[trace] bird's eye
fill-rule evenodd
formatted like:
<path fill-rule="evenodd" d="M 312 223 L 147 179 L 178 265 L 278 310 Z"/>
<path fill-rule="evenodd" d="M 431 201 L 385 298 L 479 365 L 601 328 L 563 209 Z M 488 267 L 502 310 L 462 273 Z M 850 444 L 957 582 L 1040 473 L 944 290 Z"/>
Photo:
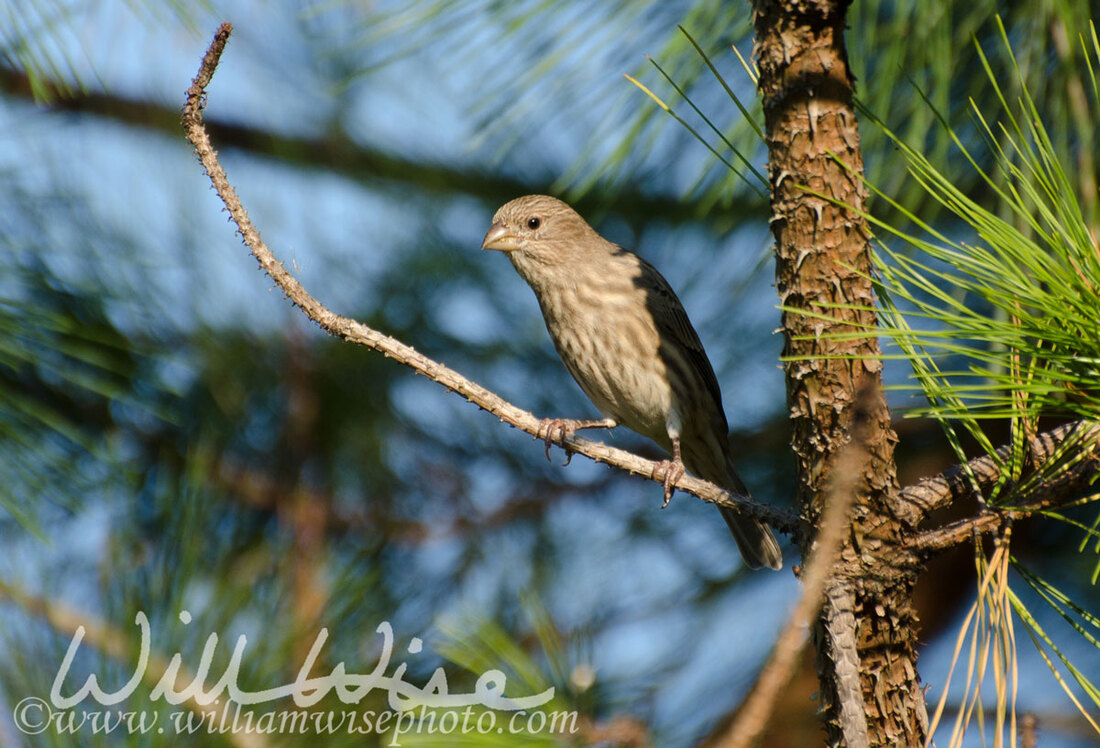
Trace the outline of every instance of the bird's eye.
<path fill-rule="evenodd" d="M 533 216 L 528 219 L 527 223 L 527 227 L 531 230 L 537 230 L 541 224 L 541 220 L 538 216 Z"/>

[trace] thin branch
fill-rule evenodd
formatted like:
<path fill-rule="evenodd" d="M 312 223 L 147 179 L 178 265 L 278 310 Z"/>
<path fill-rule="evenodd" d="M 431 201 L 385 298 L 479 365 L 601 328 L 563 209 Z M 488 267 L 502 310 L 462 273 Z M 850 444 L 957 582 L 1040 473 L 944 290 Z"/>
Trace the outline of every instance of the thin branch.
<path fill-rule="evenodd" d="M 923 555 L 930 555 L 936 552 L 947 549 L 968 541 L 976 535 L 984 535 L 998 533 L 1011 519 L 1008 513 L 991 512 L 961 520 L 924 532 L 909 539 L 907 544 L 914 550 Z"/>
<path fill-rule="evenodd" d="M 956 466 L 938 475 L 924 479 L 900 491 L 895 509 L 897 518 L 914 529 L 933 512 L 949 505 L 960 498 L 972 495 L 975 487 L 970 483 L 968 472 L 974 476 L 978 490 L 984 492 L 1000 480 L 1002 471 L 998 464 L 1006 462 L 1011 452 L 1011 445 L 997 449 L 997 458 L 985 456 L 972 460 L 965 466 Z M 1043 463 L 1057 453 L 1060 445 L 1071 437 L 1079 439 L 1082 446 L 1091 446 L 1091 453 L 1083 456 L 1079 463 L 1058 480 L 1040 488 L 1027 503 L 1030 510 L 1062 504 L 1094 477 L 1100 467 L 1100 424 L 1087 421 L 1076 421 L 1037 435 L 1030 442 L 1030 456 L 1035 463 Z M 979 523 L 984 527 L 987 520 L 981 515 L 968 521 Z"/>
<path fill-rule="evenodd" d="M 310 295 L 265 245 L 221 167 L 204 125 L 202 114 L 206 87 L 210 82 L 231 31 L 230 24 L 223 24 L 219 29 L 188 92 L 182 120 L 186 133 L 215 189 L 225 204 L 246 244 L 263 269 L 290 300 L 327 333 L 378 351 L 456 393 L 510 425 L 538 437 L 541 420 L 453 370 L 421 354 L 402 342 L 349 318 L 335 314 Z M 733 494 L 713 484 L 685 474 L 671 485 L 708 502 L 736 509 L 742 514 L 765 522 L 780 531 L 796 535 L 802 531 L 802 522 L 792 513 L 757 503 L 745 497 Z M 551 440 L 568 451 L 658 482 L 664 477 L 662 464 L 604 444 L 575 436 Z"/>
<path fill-rule="evenodd" d="M 996 533 L 1013 520 L 1025 518 L 1042 510 L 1064 505 L 1080 497 L 1081 493 L 1094 486 L 1100 461 L 1100 456 L 1091 453 L 1079 456 L 1080 460 L 1054 478 L 1041 484 L 1023 496 L 1011 507 L 987 507 L 982 513 L 910 536 L 906 542 L 907 546 L 925 556 L 954 546 L 967 541 L 975 535 Z"/>
<path fill-rule="evenodd" d="M 1075 456 L 1075 460 L 1056 476 L 1023 495 L 1013 507 L 990 508 L 975 516 L 912 535 L 907 539 L 906 546 L 926 556 L 968 541 L 975 535 L 995 533 L 1014 519 L 1026 517 L 1040 510 L 1062 505 L 1076 498 L 1094 482 L 1100 466 L 1100 424 L 1080 420 L 1037 435 L 1029 440 L 1029 457 L 1037 465 L 1053 458 L 1061 445 L 1071 438 L 1090 450 Z M 926 514 L 973 490 L 964 468 L 957 466 L 942 474 L 923 481 L 902 491 L 901 507 L 912 507 L 915 500 Z M 992 457 L 987 456 L 968 462 L 982 492 L 1000 479 L 1000 468 Z M 998 450 L 998 458 L 1007 458 L 1011 447 L 1005 446 Z"/>

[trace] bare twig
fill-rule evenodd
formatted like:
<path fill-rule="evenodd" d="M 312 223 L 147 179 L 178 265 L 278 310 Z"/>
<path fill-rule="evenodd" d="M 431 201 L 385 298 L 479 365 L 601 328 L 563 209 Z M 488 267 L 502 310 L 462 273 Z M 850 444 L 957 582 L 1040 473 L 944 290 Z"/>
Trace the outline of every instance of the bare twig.
<path fill-rule="evenodd" d="M 335 314 L 310 295 L 265 245 L 221 167 L 204 125 L 202 115 L 205 93 L 231 31 L 230 24 L 223 24 L 219 29 L 188 92 L 182 120 L 187 134 L 206 172 L 237 226 L 242 238 L 262 268 L 283 291 L 286 296 L 327 333 L 374 349 L 447 388 L 514 427 L 537 437 L 541 421 L 532 414 L 513 405 L 494 393 L 445 366 L 421 354 L 402 342 L 349 318 Z M 796 535 L 801 532 L 802 522 L 792 513 L 757 503 L 745 497 L 733 494 L 711 483 L 685 474 L 671 485 L 708 502 L 736 509 L 742 514 L 765 522 L 778 530 Z M 554 444 L 594 460 L 658 482 L 664 479 L 659 463 L 601 443 L 575 436 L 551 439 Z"/>

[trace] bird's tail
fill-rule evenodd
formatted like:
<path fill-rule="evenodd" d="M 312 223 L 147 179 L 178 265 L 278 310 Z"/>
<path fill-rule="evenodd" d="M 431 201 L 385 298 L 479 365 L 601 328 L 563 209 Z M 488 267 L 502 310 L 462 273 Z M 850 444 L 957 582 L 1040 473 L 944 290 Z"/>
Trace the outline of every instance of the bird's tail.
<path fill-rule="evenodd" d="M 765 524 L 755 519 L 745 516 L 736 510 L 725 507 L 718 507 L 735 540 L 745 563 L 752 569 L 766 567 L 777 570 L 782 569 L 782 554 L 776 538 L 770 528 Z M 734 468 L 730 454 L 725 455 L 725 480 L 721 482 L 723 487 L 748 497 L 749 491 Z"/>
<path fill-rule="evenodd" d="M 744 562 L 751 568 L 768 567 L 777 570 L 782 569 L 782 555 L 777 540 L 769 527 L 756 519 L 744 516 L 736 510 L 725 507 L 719 507 L 721 513 L 737 543 Z"/>
<path fill-rule="evenodd" d="M 704 434 L 700 437 L 682 441 L 683 457 L 686 468 L 694 474 L 719 485 L 727 490 L 747 497 L 750 493 L 735 469 L 728 445 L 707 438 L 708 434 Z M 782 568 L 782 554 L 775 536 L 767 525 L 734 509 L 720 506 L 720 510 L 738 546 L 745 563 L 751 568 L 767 567 L 778 570 Z"/>

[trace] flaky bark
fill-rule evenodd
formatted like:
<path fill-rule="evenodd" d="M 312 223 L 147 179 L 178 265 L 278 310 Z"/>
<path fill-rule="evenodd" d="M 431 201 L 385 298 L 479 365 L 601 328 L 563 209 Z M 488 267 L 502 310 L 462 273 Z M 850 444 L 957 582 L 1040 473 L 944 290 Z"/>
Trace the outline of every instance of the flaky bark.
<path fill-rule="evenodd" d="M 901 527 L 889 511 L 889 500 L 898 490 L 893 452 L 896 439 L 882 392 L 878 342 L 875 337 L 839 339 L 830 335 L 875 326 L 874 313 L 831 305 L 871 306 L 869 235 L 860 216 L 839 204 L 862 210 L 865 194 L 860 178 L 863 170 L 852 83 L 843 40 L 847 2 L 834 0 L 755 0 L 756 52 L 767 131 L 777 263 L 777 288 L 783 307 L 788 402 L 799 481 L 799 501 L 807 518 L 816 523 L 837 456 L 858 427 L 866 456 L 859 472 L 850 528 L 836 572 L 825 589 L 825 602 L 814 633 L 827 733 L 830 744 L 899 746 L 924 744 L 927 717 L 916 669 L 916 619 L 910 604 L 917 570 L 916 559 L 901 546 Z"/>

